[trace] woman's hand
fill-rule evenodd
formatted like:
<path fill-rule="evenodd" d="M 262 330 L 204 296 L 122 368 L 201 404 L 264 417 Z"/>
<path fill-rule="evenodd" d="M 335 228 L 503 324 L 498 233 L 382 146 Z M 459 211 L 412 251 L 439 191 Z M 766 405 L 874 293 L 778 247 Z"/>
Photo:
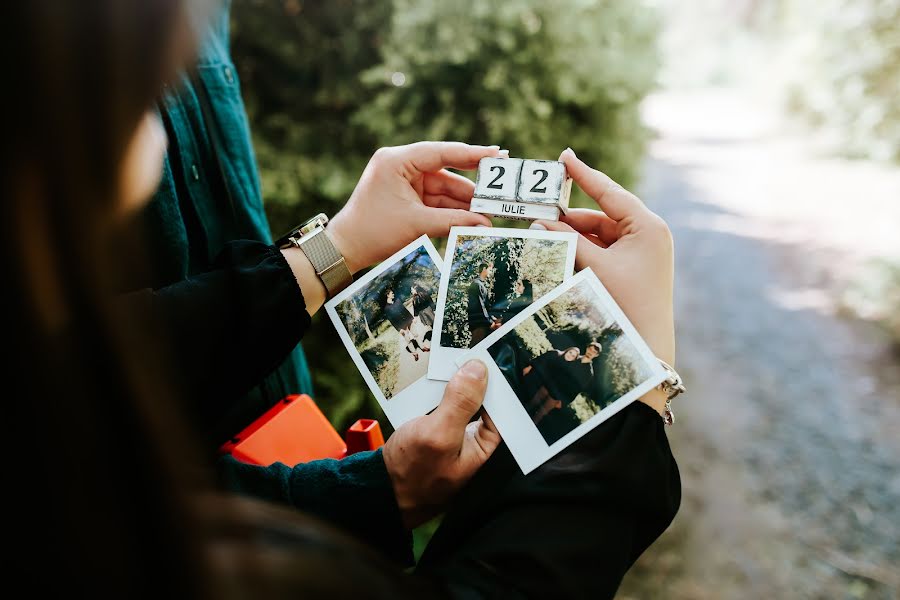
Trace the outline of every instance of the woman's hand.
<path fill-rule="evenodd" d="M 575 182 L 594 199 L 602 210 L 573 209 L 559 222 L 537 221 L 531 227 L 559 231 L 576 231 L 580 233 L 576 258 L 577 269 L 591 268 L 620 306 L 655 354 L 670 364 L 674 364 L 675 347 L 673 305 L 674 255 L 672 236 L 664 220 L 648 209 L 637 197 L 620 186 L 607 176 L 583 163 L 570 148 L 560 157 Z M 645 397 L 646 402 L 659 410 L 665 399 L 654 392 Z"/>
<path fill-rule="evenodd" d="M 463 176 L 447 171 L 447 167 L 463 170 L 475 169 L 481 158 L 500 156 L 499 146 L 474 146 L 457 142 L 420 142 L 404 146 L 379 149 L 371 159 L 346 205 L 331 221 L 326 231 L 343 255 L 352 273 L 381 261 L 424 233 L 434 237 L 446 237 L 451 226 L 492 225 L 488 217 L 468 211 L 475 185 Z"/>

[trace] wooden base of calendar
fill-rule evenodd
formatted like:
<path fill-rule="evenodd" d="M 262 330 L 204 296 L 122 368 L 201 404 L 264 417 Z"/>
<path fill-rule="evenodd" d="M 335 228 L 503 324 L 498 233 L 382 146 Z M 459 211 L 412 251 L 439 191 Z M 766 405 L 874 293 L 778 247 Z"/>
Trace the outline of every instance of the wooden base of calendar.
<path fill-rule="evenodd" d="M 563 211 L 557 204 L 541 204 L 518 201 L 509 201 L 479 198 L 472 198 L 470 211 L 483 214 L 518 220 L 543 220 L 558 221 Z"/>

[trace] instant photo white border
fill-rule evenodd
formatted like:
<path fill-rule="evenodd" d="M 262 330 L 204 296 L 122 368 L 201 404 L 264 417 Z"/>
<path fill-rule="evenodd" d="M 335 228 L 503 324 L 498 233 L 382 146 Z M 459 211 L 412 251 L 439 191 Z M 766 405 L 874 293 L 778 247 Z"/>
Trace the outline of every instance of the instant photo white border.
<path fill-rule="evenodd" d="M 465 227 L 453 227 L 450 231 L 444 260 L 447 266 L 443 270 L 437 299 L 433 338 L 428 373 L 428 379 L 448 381 L 457 370 L 457 359 L 471 352 L 470 348 L 441 347 L 445 306 L 452 268 L 452 261 L 459 236 L 556 240 L 555 241 L 568 241 L 566 260 L 564 267 L 563 282 L 574 274 L 575 257 L 577 246 L 577 234 L 573 232 L 558 232 L 513 228 Z"/>
<path fill-rule="evenodd" d="M 489 377 L 484 406 L 523 472 L 527 474 L 554 456 L 593 429 L 654 388 L 665 379 L 667 375 L 658 360 L 591 269 L 584 269 L 523 311 L 487 337 L 456 363 L 460 366 L 471 358 L 478 358 L 487 365 Z M 487 349 L 495 342 L 545 306 L 576 286 L 583 283 L 588 283 L 629 340 L 634 344 L 641 358 L 649 364 L 651 372 L 647 378 L 608 406 L 552 444 L 548 445 Z"/>
<path fill-rule="evenodd" d="M 394 428 L 398 427 L 410 419 L 427 414 L 440 403 L 446 382 L 429 380 L 426 374 L 389 399 L 387 399 L 356 348 L 336 310 L 336 306 L 366 287 L 376 278 L 416 249 L 424 247 L 440 273 L 443 273 L 443 262 L 434 246 L 427 235 L 423 235 L 394 254 L 326 303 L 325 308 L 340 337 L 361 374 Z"/>

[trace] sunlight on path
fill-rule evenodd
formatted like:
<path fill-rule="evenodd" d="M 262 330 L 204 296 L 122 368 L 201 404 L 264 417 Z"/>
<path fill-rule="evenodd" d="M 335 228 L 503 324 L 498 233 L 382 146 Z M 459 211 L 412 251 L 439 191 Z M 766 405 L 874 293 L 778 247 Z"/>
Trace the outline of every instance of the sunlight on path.
<path fill-rule="evenodd" d="M 845 276 L 862 260 L 880 257 L 900 257 L 900 167 L 816 155 L 819 151 L 798 134 L 793 134 L 766 108 L 766 104 L 736 90 L 708 89 L 683 93 L 669 92 L 651 96 L 644 105 L 644 121 L 661 135 L 651 146 L 651 154 L 657 158 L 680 166 L 688 183 L 700 192 L 701 198 L 739 216 L 753 218 L 751 222 L 717 221 L 696 224 L 765 239 L 804 244 L 812 251 L 828 250 L 835 274 Z"/>

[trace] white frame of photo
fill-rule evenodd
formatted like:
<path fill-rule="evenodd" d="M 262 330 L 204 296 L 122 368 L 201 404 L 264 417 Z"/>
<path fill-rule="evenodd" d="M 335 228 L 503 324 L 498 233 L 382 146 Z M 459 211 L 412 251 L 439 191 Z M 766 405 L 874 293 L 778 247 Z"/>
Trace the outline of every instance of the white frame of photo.
<path fill-rule="evenodd" d="M 427 414 L 441 402 L 446 382 L 429 380 L 426 374 L 391 398 L 387 399 L 356 348 L 337 312 L 336 306 L 368 286 L 372 281 L 409 254 L 421 247 L 425 248 L 439 272 L 443 275 L 443 261 L 433 244 L 427 235 L 422 235 L 381 263 L 325 304 L 326 311 L 351 357 L 366 383 L 394 428 L 398 427 L 413 418 Z M 434 359 L 429 355 L 429 361 Z"/>
<path fill-rule="evenodd" d="M 578 234 L 573 232 L 554 232 L 541 230 L 510 228 L 470 227 L 453 227 L 450 231 L 444 258 L 445 267 L 443 271 L 436 303 L 434 330 L 428 373 L 428 379 L 448 381 L 457 370 L 456 362 L 458 358 L 471 352 L 471 348 L 454 348 L 441 346 L 445 306 L 452 268 L 452 261 L 459 236 L 470 236 L 568 241 L 568 245 L 563 277 L 563 281 L 571 277 L 574 271 Z"/>
<path fill-rule="evenodd" d="M 457 361 L 458 367 L 473 358 L 481 359 L 487 366 L 489 379 L 483 406 L 490 416 L 519 466 L 526 475 L 599 425 L 659 385 L 668 375 L 654 354 L 591 269 L 584 269 L 544 296 L 487 337 Z M 491 345 L 541 309 L 574 287 L 585 282 L 596 292 L 602 304 L 612 315 L 630 341 L 634 344 L 640 355 L 650 365 L 650 376 L 585 422 L 578 426 L 551 445 L 547 444 L 537 427 L 487 350 Z"/>

